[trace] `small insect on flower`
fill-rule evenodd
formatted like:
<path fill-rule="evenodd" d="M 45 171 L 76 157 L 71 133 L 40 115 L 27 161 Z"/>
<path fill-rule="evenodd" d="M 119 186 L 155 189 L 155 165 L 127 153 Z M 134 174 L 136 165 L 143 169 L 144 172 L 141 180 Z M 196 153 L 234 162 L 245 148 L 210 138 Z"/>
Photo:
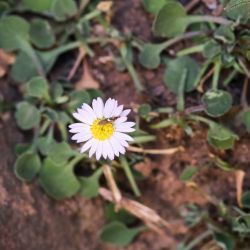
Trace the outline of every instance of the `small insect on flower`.
<path fill-rule="evenodd" d="M 92 107 L 87 104 L 83 104 L 82 107 L 77 109 L 77 112 L 73 113 L 74 117 L 82 123 L 76 123 L 69 125 L 70 131 L 68 132 L 75 133 L 71 139 L 79 143 L 85 142 L 81 149 L 81 153 L 85 152 L 89 150 L 89 157 L 91 157 L 95 154 L 98 161 L 103 155 L 103 158 L 113 160 L 115 156 L 119 156 L 119 154 L 124 154 L 128 145 L 128 141 L 133 141 L 132 137 L 126 134 L 135 130 L 133 127 L 136 124 L 133 122 L 127 122 L 127 116 L 130 112 L 130 109 L 123 110 L 123 105 L 118 106 L 118 102 L 116 100 L 109 98 L 104 105 L 103 99 L 99 98 L 92 100 Z"/>

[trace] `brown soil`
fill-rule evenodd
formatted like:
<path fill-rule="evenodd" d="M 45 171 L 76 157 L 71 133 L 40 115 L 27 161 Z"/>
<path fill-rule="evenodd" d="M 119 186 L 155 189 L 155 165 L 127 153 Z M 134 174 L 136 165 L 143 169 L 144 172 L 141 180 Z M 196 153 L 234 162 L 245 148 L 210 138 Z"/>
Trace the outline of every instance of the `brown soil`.
<path fill-rule="evenodd" d="M 15 160 L 14 149 L 16 144 L 25 140 L 22 134 L 17 128 L 12 113 L 0 122 L 0 153 L 1 157 L 0 168 L 0 250 L 43 250 L 47 249 L 56 250 L 113 250 L 117 249 L 136 250 L 173 250 L 184 237 L 195 233 L 197 228 L 191 230 L 186 227 L 181 219 L 179 210 L 181 206 L 187 203 L 194 203 L 200 206 L 209 208 L 215 200 L 222 200 L 227 204 L 236 204 L 235 191 L 235 182 L 233 172 L 226 172 L 211 165 L 205 168 L 211 161 L 211 153 L 218 153 L 236 167 L 246 170 L 250 162 L 250 142 L 248 136 L 237 143 L 235 150 L 226 154 L 213 151 L 206 142 L 206 128 L 198 125 L 193 125 L 194 137 L 188 137 L 176 128 L 167 129 L 157 134 L 157 143 L 149 145 L 151 148 L 156 147 L 164 148 L 182 145 L 186 151 L 170 156 L 160 156 L 146 157 L 145 163 L 137 167 L 148 174 L 147 179 L 138 183 L 142 193 L 139 201 L 155 210 L 166 220 L 172 224 L 172 234 L 159 235 L 149 230 L 140 234 L 132 244 L 124 248 L 119 248 L 100 242 L 99 237 L 100 228 L 105 224 L 104 209 L 105 202 L 100 198 L 88 200 L 81 197 L 77 197 L 61 202 L 56 202 L 49 198 L 41 189 L 37 183 L 25 184 L 16 179 L 13 173 L 13 165 Z M 148 102 L 155 106 L 174 106 L 176 97 L 166 89 L 162 83 L 163 68 L 153 71 L 144 70 L 140 65 L 135 65 L 145 89 L 144 95 L 137 95 L 131 79 L 127 72 L 119 72 L 112 61 L 103 65 L 98 59 L 109 54 L 112 48 L 105 49 L 97 47 L 95 57 L 91 59 L 90 63 L 93 76 L 101 84 L 101 88 L 107 96 L 111 96 L 128 106 L 144 102 Z M 127 1 L 117 0 L 114 7 L 113 24 L 120 30 L 124 32 L 130 32 L 145 41 L 152 39 L 151 28 L 152 18 L 144 11 L 140 0 L 131 0 Z M 199 167 L 199 173 L 195 178 L 198 189 L 187 186 L 179 180 L 180 172 L 188 165 L 194 165 Z M 12 84 L 11 80 L 6 78 L 0 82 L 0 91 L 8 102 L 14 102 L 19 98 L 16 89 Z M 197 98 L 191 97 L 189 103 L 198 103 Z M 247 175 L 246 180 L 250 179 Z"/>

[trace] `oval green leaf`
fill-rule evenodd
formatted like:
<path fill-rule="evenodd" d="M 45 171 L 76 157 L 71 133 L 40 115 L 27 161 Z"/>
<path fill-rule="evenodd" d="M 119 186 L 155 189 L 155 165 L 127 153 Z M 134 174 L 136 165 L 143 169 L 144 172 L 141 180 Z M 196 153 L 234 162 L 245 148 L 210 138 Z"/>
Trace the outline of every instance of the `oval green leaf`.
<path fill-rule="evenodd" d="M 39 157 L 36 153 L 30 152 L 26 152 L 18 157 L 14 167 L 16 176 L 20 179 L 24 181 L 30 181 L 36 176 L 39 171 L 41 166 L 41 162 Z"/>
<path fill-rule="evenodd" d="M 223 115 L 228 112 L 232 105 L 232 98 L 231 94 L 225 91 L 221 90 L 209 90 L 203 95 L 202 100 L 203 105 L 204 103 L 205 112 L 209 115 L 213 117 L 218 117 Z"/>

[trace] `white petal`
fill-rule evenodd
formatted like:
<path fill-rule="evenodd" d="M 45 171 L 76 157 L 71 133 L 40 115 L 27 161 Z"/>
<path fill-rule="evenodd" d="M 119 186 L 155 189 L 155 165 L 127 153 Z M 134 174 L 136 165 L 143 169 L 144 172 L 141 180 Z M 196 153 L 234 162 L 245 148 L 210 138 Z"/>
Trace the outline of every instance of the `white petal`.
<path fill-rule="evenodd" d="M 78 141 L 76 142 L 78 143 L 83 142 L 88 140 L 93 136 L 89 133 L 78 133 L 74 135 L 74 137 L 73 135 L 71 139 L 74 140 Z"/>
<path fill-rule="evenodd" d="M 134 141 L 134 139 L 130 136 L 126 134 L 118 132 L 115 132 L 114 135 L 118 140 L 119 142 L 120 138 L 122 140 L 130 141 Z"/>
<path fill-rule="evenodd" d="M 104 143 L 100 141 L 97 148 L 96 153 L 96 159 L 99 160 L 102 155 L 103 144 Z"/>
<path fill-rule="evenodd" d="M 88 104 L 84 103 L 82 106 L 85 111 L 89 113 L 88 114 L 92 117 L 94 118 L 92 119 L 96 119 L 97 117 L 94 111 Z"/>
<path fill-rule="evenodd" d="M 99 142 L 98 140 L 94 139 L 94 140 L 89 152 L 89 157 L 92 157 L 95 152 L 96 152 Z"/>
<path fill-rule="evenodd" d="M 70 133 L 79 133 L 83 132 L 88 133 L 90 132 L 90 126 L 86 124 L 82 123 L 81 122 L 81 126 L 77 126 L 70 129 L 69 130 Z"/>
<path fill-rule="evenodd" d="M 110 143 L 109 142 L 108 140 L 107 143 L 109 146 L 107 147 L 108 149 L 108 158 L 111 160 L 115 159 L 114 158 L 114 152 L 112 147 Z"/>
<path fill-rule="evenodd" d="M 121 132 L 132 132 L 136 130 L 134 128 L 130 128 L 136 124 L 133 122 L 126 122 L 121 124 L 116 125 L 116 131 Z"/>
<path fill-rule="evenodd" d="M 119 155 L 120 150 L 122 150 L 121 147 L 122 147 L 120 143 L 113 137 L 112 136 L 109 140 L 109 142 L 111 145 L 115 155 L 118 157 Z"/>
<path fill-rule="evenodd" d="M 103 149 L 102 154 L 105 160 L 106 159 L 108 155 L 108 151 L 109 143 L 108 145 L 107 141 L 103 141 Z"/>
<path fill-rule="evenodd" d="M 122 111 L 120 115 L 121 116 L 127 116 L 131 111 L 131 109 L 127 109 L 123 111 Z"/>
<path fill-rule="evenodd" d="M 83 122 L 84 123 L 91 125 L 93 123 L 94 119 L 93 117 L 89 115 L 89 113 L 81 109 L 78 109 L 78 112 L 74 113 L 73 114 L 74 117 L 79 120 Z"/>
<path fill-rule="evenodd" d="M 91 139 L 85 143 L 81 149 L 80 152 L 83 153 L 86 151 L 92 146 L 94 139 Z"/>
<path fill-rule="evenodd" d="M 123 109 L 123 105 L 118 106 L 114 111 L 113 114 L 114 117 L 120 116 L 121 113 Z"/>
<path fill-rule="evenodd" d="M 119 117 L 119 118 L 115 120 L 115 125 L 125 122 L 127 119 L 127 117 Z"/>
<path fill-rule="evenodd" d="M 117 111 L 118 103 L 115 99 L 115 101 L 112 112 L 111 111 L 110 117 L 114 117 L 115 115 L 114 116 L 116 109 Z"/>
<path fill-rule="evenodd" d="M 84 123 L 75 123 L 71 124 L 67 127 L 72 128 L 80 127 L 84 125 Z"/>
<path fill-rule="evenodd" d="M 128 142 L 124 140 L 119 140 L 119 142 L 122 146 L 126 148 L 127 147 L 129 146 Z"/>
<path fill-rule="evenodd" d="M 103 109 L 104 105 L 102 100 L 99 96 L 96 100 L 95 98 L 92 103 L 93 109 L 97 117 L 98 118 L 102 118 L 103 116 Z"/>
<path fill-rule="evenodd" d="M 113 99 L 109 98 L 106 102 L 104 107 L 103 114 L 105 118 L 110 118 L 113 111 L 115 104 L 116 106 L 116 101 Z"/>

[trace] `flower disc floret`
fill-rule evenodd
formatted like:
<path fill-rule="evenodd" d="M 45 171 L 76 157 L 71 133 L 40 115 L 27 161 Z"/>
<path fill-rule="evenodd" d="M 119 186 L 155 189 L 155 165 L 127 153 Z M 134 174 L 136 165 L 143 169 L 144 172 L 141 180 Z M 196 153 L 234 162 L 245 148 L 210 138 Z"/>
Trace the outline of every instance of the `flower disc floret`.
<path fill-rule="evenodd" d="M 104 120 L 102 119 L 96 119 L 93 123 L 92 127 L 91 125 L 91 130 L 93 137 L 94 138 L 98 140 L 103 141 L 109 139 L 113 134 L 115 130 L 114 125 L 113 126 L 112 122 L 105 122 L 104 124 L 100 123 Z"/>

